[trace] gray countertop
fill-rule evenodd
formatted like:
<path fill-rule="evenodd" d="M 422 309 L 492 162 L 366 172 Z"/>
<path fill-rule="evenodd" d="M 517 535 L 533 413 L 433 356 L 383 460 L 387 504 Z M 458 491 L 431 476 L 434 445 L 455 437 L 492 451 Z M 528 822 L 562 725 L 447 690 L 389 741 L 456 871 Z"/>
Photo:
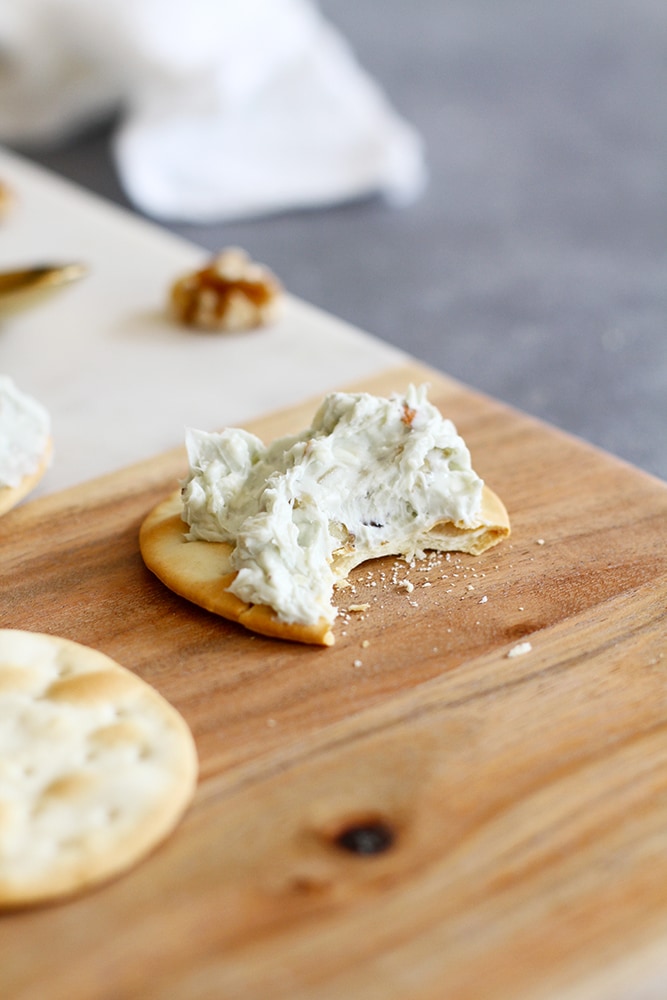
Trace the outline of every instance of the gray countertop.
<path fill-rule="evenodd" d="M 667 6 L 660 0 L 392 0 L 326 0 L 319 7 L 340 28 L 396 108 L 423 134 L 430 180 L 420 200 L 400 209 L 373 198 L 335 208 L 287 213 L 265 219 L 208 226 L 178 225 L 168 227 L 211 250 L 238 243 L 278 273 L 289 290 L 477 388 L 592 442 L 659 477 L 667 479 Z M 106 197 L 126 205 L 109 153 L 109 127 L 103 125 L 61 148 L 20 152 Z"/>

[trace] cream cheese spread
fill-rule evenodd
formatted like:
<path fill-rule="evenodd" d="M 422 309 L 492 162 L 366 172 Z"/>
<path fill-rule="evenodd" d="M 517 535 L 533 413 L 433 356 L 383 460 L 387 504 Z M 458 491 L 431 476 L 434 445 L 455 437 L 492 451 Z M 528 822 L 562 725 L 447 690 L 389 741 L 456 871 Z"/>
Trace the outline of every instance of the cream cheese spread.
<path fill-rule="evenodd" d="M 0 375 L 0 487 L 17 487 L 25 477 L 34 473 L 43 461 L 48 448 L 50 433 L 50 417 L 45 408 L 36 400 L 19 390 L 9 376 Z"/>
<path fill-rule="evenodd" d="M 337 613 L 331 602 L 334 587 L 355 565 L 381 554 L 421 558 L 429 544 L 428 532 L 439 522 L 452 522 L 461 530 L 479 525 L 483 480 L 472 470 L 469 450 L 453 425 L 428 401 L 426 387 L 412 387 L 403 395 L 381 398 L 365 393 L 356 394 L 332 393 L 323 400 L 310 428 L 299 434 L 281 438 L 266 447 L 258 437 L 238 428 L 215 433 L 189 429 L 185 439 L 191 471 L 182 488 L 183 520 L 190 526 L 186 538 L 230 543 L 236 576 L 229 590 L 247 603 L 271 606 L 283 622 L 312 624 L 323 618 L 331 623 Z"/>

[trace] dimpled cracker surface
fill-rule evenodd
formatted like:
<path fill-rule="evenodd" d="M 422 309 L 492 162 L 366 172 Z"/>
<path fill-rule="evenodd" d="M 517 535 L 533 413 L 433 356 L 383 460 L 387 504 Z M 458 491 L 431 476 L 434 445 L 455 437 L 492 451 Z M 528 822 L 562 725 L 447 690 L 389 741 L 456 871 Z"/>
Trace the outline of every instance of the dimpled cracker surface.
<path fill-rule="evenodd" d="M 141 859 L 174 828 L 192 797 L 197 777 L 197 756 L 190 730 L 180 715 L 148 684 L 100 652 L 65 639 L 40 633 L 0 629 L 0 907 L 11 907 L 46 901 L 79 891 L 119 873 Z"/>

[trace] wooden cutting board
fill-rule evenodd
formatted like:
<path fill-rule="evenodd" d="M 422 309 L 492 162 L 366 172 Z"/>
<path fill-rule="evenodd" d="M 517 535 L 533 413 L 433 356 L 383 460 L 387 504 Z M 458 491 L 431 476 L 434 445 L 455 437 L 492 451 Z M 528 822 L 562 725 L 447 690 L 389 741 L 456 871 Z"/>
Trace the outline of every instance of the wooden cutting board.
<path fill-rule="evenodd" d="M 647 475 L 417 364 L 395 369 L 362 385 L 379 394 L 427 379 L 431 398 L 464 434 L 478 471 L 506 502 L 513 523 L 512 539 L 479 557 L 440 558 L 411 568 L 388 559 L 358 569 L 343 602 L 369 608 L 341 614 L 334 648 L 316 649 L 256 637 L 179 599 L 145 570 L 136 545 L 139 522 L 186 471 L 182 449 L 77 488 L 24 505 L 1 519 L 0 625 L 57 633 L 103 650 L 150 682 L 181 711 L 194 731 L 202 766 L 196 801 L 176 832 L 150 858 L 117 881 L 64 904 L 0 917 L 0 995 L 15 1000 L 126 998 L 284 1000 L 478 1000 L 569 1000 L 667 995 L 667 487 Z M 266 439 L 308 425 L 317 400 L 252 424 Z M 379 835 L 379 853 L 357 853 L 359 828 Z M 507 652 L 524 641 L 532 648 L 512 658 Z"/>

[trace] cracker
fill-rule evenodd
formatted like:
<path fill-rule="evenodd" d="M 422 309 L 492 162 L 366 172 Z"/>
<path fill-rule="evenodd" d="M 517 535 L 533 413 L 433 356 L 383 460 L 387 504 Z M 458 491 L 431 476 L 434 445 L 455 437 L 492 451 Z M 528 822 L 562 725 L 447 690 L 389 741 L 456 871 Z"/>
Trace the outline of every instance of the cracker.
<path fill-rule="evenodd" d="M 235 578 L 231 557 L 233 547 L 229 543 L 186 539 L 187 527 L 181 518 L 182 504 L 179 489 L 153 509 L 142 523 L 139 538 L 140 550 L 146 566 L 170 589 L 191 602 L 257 633 L 272 637 L 316 645 L 329 646 L 335 642 L 330 623 L 323 619 L 311 625 L 282 621 L 270 607 L 245 603 L 227 589 Z M 424 539 L 424 546 L 439 551 L 454 551 L 478 555 L 510 534 L 508 513 L 498 496 L 484 484 L 479 526 L 475 528 L 463 527 L 446 521 L 435 525 Z M 333 566 L 341 582 L 361 560 L 354 553 L 341 552 Z M 385 550 L 377 556 L 394 554 Z"/>
<path fill-rule="evenodd" d="M 40 402 L 21 390 L 8 375 L 0 374 L 0 515 L 5 513 L 21 501 L 39 482 L 49 466 L 52 450 L 51 422 L 49 413 Z"/>
<path fill-rule="evenodd" d="M 155 689 L 101 652 L 57 636 L 7 629 L 0 631 L 0 909 L 47 902 L 87 889 L 123 872 L 141 860 L 173 830 L 191 800 L 197 780 L 197 758 L 193 738 L 183 718 Z"/>
<path fill-rule="evenodd" d="M 150 512 L 140 529 L 139 544 L 145 564 L 174 592 L 257 633 L 319 645 L 333 645 L 333 590 L 344 585 L 353 567 L 382 556 L 421 558 L 427 550 L 480 554 L 510 534 L 509 518 L 503 504 L 474 471 L 467 446 L 454 427 L 427 399 L 426 386 L 410 386 L 403 396 L 396 394 L 386 399 L 366 393 L 329 393 L 319 406 L 308 429 L 281 437 L 266 445 L 249 431 L 232 427 L 218 434 L 190 429 L 185 438 L 190 471 L 182 487 Z"/>
<path fill-rule="evenodd" d="M 49 467 L 52 450 L 52 441 L 49 437 L 42 459 L 36 469 L 31 473 L 24 476 L 17 486 L 0 486 L 0 515 L 4 514 L 15 506 L 36 487 Z"/>

